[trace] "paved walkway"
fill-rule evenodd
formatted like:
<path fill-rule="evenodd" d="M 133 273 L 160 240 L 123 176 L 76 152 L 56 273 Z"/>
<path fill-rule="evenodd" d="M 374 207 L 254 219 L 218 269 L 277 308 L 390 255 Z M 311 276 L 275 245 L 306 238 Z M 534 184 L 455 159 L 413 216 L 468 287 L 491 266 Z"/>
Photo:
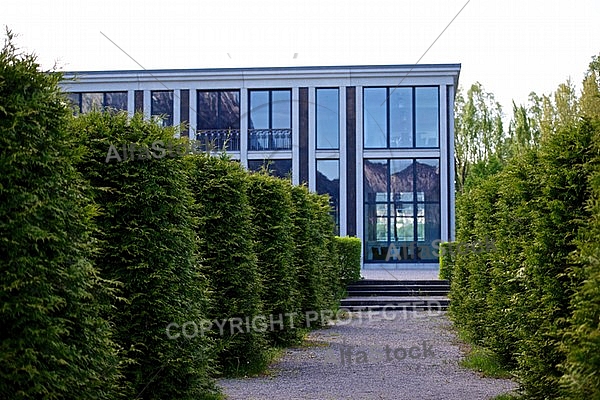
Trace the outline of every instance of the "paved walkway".
<path fill-rule="evenodd" d="M 282 358 L 271 366 L 271 370 L 264 377 L 240 379 L 225 379 L 218 381 L 230 400 L 296 400 L 300 399 L 323 400 L 371 400 L 375 399 L 446 400 L 473 400 L 490 399 L 500 394 L 515 390 L 516 384 L 509 380 L 482 378 L 477 374 L 458 365 L 462 355 L 449 321 L 443 311 L 391 311 L 353 313 L 351 319 L 338 321 L 335 325 L 311 333 L 304 347 L 287 350 Z"/>

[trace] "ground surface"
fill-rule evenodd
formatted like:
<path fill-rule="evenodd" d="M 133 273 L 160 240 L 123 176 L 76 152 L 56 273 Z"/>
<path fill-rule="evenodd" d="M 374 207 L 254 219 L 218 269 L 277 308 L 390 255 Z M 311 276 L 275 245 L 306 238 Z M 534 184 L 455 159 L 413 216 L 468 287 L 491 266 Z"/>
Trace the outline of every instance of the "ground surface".
<path fill-rule="evenodd" d="M 309 336 L 307 346 L 287 350 L 281 359 L 272 365 L 268 375 L 260 378 L 226 379 L 218 381 L 229 399 L 252 400 L 308 399 L 315 400 L 361 399 L 470 400 L 488 399 L 515 389 L 516 385 L 509 380 L 482 378 L 476 373 L 457 366 L 462 354 L 446 314 L 438 311 L 422 312 L 388 311 L 384 313 L 354 313 L 351 320 L 343 320 L 328 328 L 312 332 Z"/>

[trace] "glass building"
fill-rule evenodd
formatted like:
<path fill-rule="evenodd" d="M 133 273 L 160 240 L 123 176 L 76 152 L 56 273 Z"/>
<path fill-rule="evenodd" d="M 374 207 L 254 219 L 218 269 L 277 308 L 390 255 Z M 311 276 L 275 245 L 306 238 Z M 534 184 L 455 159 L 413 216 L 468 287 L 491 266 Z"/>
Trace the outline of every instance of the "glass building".
<path fill-rule="evenodd" d="M 66 74 L 62 86 L 79 112 L 87 112 L 95 108 L 141 112 L 163 125 L 181 125 L 178 135 L 202 141 L 227 152 L 249 170 L 268 168 L 274 175 L 290 178 L 294 184 L 307 184 L 312 191 L 329 194 L 338 235 L 359 237 L 363 243 L 363 268 L 437 268 L 439 243 L 454 239 L 454 150 L 453 117 L 454 98 L 461 64 L 438 64 L 433 65 L 406 65 L 224 69 L 74 72 Z"/>

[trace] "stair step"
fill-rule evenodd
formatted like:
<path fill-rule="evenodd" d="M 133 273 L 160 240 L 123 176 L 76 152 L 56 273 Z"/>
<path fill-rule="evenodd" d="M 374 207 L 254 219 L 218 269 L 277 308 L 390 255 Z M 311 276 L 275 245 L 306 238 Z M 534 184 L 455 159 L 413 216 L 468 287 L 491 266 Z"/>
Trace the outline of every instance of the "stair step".
<path fill-rule="evenodd" d="M 446 311 L 448 308 L 448 304 L 425 304 L 421 305 L 417 304 L 410 305 L 406 304 L 407 305 L 380 305 L 358 306 L 345 306 L 342 308 L 350 312 L 366 312 L 385 311 L 383 312 L 392 311 Z"/>
<path fill-rule="evenodd" d="M 423 290 L 419 291 L 405 290 L 378 290 L 364 291 L 348 290 L 347 295 L 349 297 L 359 297 L 382 296 L 392 296 L 396 297 L 411 296 L 444 296 L 448 295 L 448 290 Z"/>
<path fill-rule="evenodd" d="M 449 285 L 449 281 L 436 279 L 437 280 L 382 280 L 366 279 L 362 279 L 351 284 L 354 285 L 388 285 L 392 284 L 411 285 Z"/>
<path fill-rule="evenodd" d="M 405 281 L 375 280 L 362 280 L 348 285 L 347 290 L 348 298 L 341 300 L 341 307 L 350 311 L 407 310 L 447 310 L 450 301 L 447 296 L 450 289 L 449 282 L 445 280 L 409 280 Z"/>

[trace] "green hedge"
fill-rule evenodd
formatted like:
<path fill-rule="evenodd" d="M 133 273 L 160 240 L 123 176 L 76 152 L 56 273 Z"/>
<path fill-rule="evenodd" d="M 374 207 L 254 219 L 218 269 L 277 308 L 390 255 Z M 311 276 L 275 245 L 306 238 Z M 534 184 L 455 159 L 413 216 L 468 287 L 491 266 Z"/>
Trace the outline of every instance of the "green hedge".
<path fill-rule="evenodd" d="M 336 237 L 335 240 L 339 259 L 340 271 L 340 285 L 344 288 L 349 284 L 359 281 L 361 278 L 361 255 L 362 247 L 360 239 L 355 237 Z"/>
<path fill-rule="evenodd" d="M 563 129 L 544 139 L 538 150 L 527 151 L 517 157 L 500 173 L 478 183 L 457 200 L 457 242 L 493 240 L 495 251 L 473 252 L 457 252 L 451 274 L 450 312 L 455 322 L 471 340 L 494 351 L 506 365 L 514 369 L 526 397 L 534 399 L 558 398 L 566 385 L 574 394 L 581 383 L 594 378 L 590 372 L 598 370 L 597 359 L 589 356 L 600 349 L 592 334 L 594 323 L 585 316 L 595 297 L 593 255 L 600 237 L 594 235 L 594 226 L 587 225 L 595 209 L 586 207 L 592 196 L 589 178 L 600 161 L 595 145 L 598 141 L 598 126 L 582 120 L 577 126 Z"/>
<path fill-rule="evenodd" d="M 444 242 L 440 243 L 439 250 L 439 279 L 445 280 L 452 281 L 452 274 L 455 264 L 455 252 L 456 246 L 455 242 Z"/>
<path fill-rule="evenodd" d="M 217 337 L 219 352 L 219 363 L 222 367 L 222 372 L 228 375 L 237 375 L 262 371 L 268 363 L 268 348 L 265 334 L 262 330 L 259 319 L 254 319 L 264 315 L 264 311 L 261 296 L 264 290 L 258 266 L 253 240 L 252 209 L 248 199 L 249 184 L 248 173 L 235 161 L 201 154 L 188 157 L 187 161 L 190 174 L 190 183 L 196 202 L 195 215 L 199 218 L 196 231 L 200 244 L 200 253 L 209 278 L 214 302 L 210 312 L 210 320 L 224 323 L 221 328 L 213 327 Z M 231 325 L 234 318 L 249 319 L 250 323 L 254 320 L 257 328 L 243 329 L 243 333 Z"/>
<path fill-rule="evenodd" d="M 262 297 L 265 315 L 269 316 L 269 339 L 272 345 L 279 346 L 286 346 L 299 343 L 302 337 L 302 332 L 299 325 L 295 321 L 300 311 L 299 290 L 296 269 L 293 258 L 294 251 L 292 215 L 291 183 L 287 180 L 281 179 L 261 173 L 251 173 L 249 177 L 248 197 L 252 208 L 250 215 L 254 234 L 255 250 L 262 279 L 263 287 Z"/>
<path fill-rule="evenodd" d="M 325 288 L 327 284 L 326 270 L 322 262 L 328 257 L 326 240 L 323 231 L 329 228 L 329 226 L 321 227 L 318 217 L 320 207 L 316 199 L 316 195 L 312 193 L 304 186 L 295 186 L 290 189 L 293 206 L 292 219 L 294 224 L 293 229 L 293 239 L 295 244 L 294 261 L 298 277 L 300 296 L 301 316 L 305 317 L 308 313 L 320 313 L 328 308 L 328 295 Z M 320 317 L 315 320 L 306 321 L 302 318 L 301 323 L 312 328 L 320 327 L 323 322 Z"/>
<path fill-rule="evenodd" d="M 174 129 L 161 127 L 139 115 L 129 118 L 126 113 L 94 112 L 76 117 L 71 132 L 86 144 L 86 154 L 78 167 L 94 188 L 93 198 L 100 208 L 100 214 L 97 219 L 101 247 L 95 259 L 104 277 L 121 282 L 122 286 L 119 295 L 123 299 L 115 303 L 111 319 L 117 340 L 124 352 L 123 370 L 130 390 L 127 398 L 160 399 L 170 398 L 187 399 L 210 398 L 216 391 L 212 378 L 211 344 L 206 336 L 168 338 L 167 327 L 173 323 L 181 326 L 189 321 L 197 323 L 207 317 L 207 279 L 202 275 L 196 248 L 195 223 L 191 208 L 193 198 L 188 186 L 188 176 L 181 157 L 166 156 L 159 159 L 147 157 L 146 150 L 159 140 L 165 143 L 173 140 Z M 129 159 L 116 160 L 107 158 L 111 144 L 117 149 L 130 149 Z"/>
<path fill-rule="evenodd" d="M 95 208 L 86 197 L 88 189 L 73 164 L 81 157 L 80 147 L 68 130 L 70 112 L 58 87 L 61 74 L 41 72 L 34 56 L 21 53 L 13 44 L 10 32 L 0 53 L 0 161 L 0 266 L 0 321 L 0 398 L 7 399 L 98 399 L 116 399 L 121 395 L 117 348 L 111 337 L 109 324 L 103 316 L 109 312 L 113 284 L 100 278 L 97 270 L 91 262 L 95 245 L 93 238 Z"/>

